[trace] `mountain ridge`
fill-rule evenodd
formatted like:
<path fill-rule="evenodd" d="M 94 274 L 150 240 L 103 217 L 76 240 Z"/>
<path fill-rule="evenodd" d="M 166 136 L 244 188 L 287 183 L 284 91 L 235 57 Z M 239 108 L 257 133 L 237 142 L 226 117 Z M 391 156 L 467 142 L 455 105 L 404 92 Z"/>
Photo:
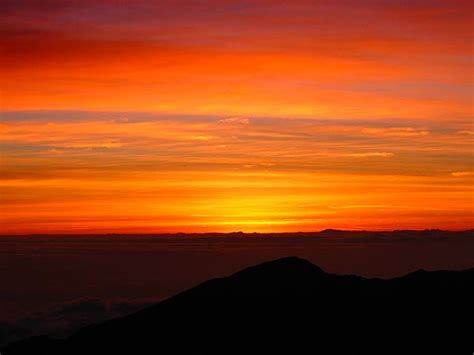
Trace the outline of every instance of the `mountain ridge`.
<path fill-rule="evenodd" d="M 275 353 L 284 350 L 288 352 L 336 354 L 343 353 L 399 353 L 403 350 L 415 349 L 419 352 L 460 354 L 474 349 L 471 337 L 473 327 L 469 325 L 474 313 L 471 303 L 474 296 L 474 268 L 462 271 L 416 271 L 401 277 L 390 279 L 369 279 L 354 275 L 336 275 L 328 273 L 306 260 L 294 256 L 270 261 L 246 268 L 226 277 L 212 279 L 161 302 L 124 317 L 85 327 L 66 339 L 56 340 L 45 337 L 30 338 L 10 345 L 1 350 L 2 355 L 31 354 L 82 354 L 92 349 L 98 353 L 143 354 L 162 352 L 166 354 Z"/>

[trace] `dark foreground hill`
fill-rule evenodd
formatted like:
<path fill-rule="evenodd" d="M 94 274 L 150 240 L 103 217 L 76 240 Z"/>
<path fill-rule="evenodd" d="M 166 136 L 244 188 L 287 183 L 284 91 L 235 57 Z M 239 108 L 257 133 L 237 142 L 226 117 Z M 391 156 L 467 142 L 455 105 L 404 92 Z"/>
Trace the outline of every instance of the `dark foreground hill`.
<path fill-rule="evenodd" d="M 18 342 L 1 350 L 1 355 L 26 354 L 272 354 L 276 353 L 297 354 L 473 354 L 474 347 L 474 270 L 429 272 L 421 270 L 403 277 L 386 280 L 328 274 L 306 260 L 290 257 L 269 262 L 249 268 L 225 278 L 211 280 L 160 303 L 128 316 L 87 327 L 65 340 L 56 340 L 46 337 L 35 337 Z"/>

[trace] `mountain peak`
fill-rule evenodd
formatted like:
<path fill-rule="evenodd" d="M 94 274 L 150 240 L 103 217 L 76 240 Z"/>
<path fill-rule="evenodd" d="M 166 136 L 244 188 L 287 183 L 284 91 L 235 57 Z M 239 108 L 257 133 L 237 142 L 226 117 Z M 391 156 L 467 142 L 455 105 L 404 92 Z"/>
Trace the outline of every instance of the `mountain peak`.
<path fill-rule="evenodd" d="M 253 277 L 260 278 L 272 277 L 277 275 L 282 278 L 287 277 L 297 276 L 300 278 L 305 275 L 312 277 L 319 275 L 324 275 L 325 273 L 322 269 L 305 259 L 294 256 L 290 256 L 266 262 L 254 266 L 248 267 L 230 276 L 233 278 L 237 278 L 253 276 Z"/>

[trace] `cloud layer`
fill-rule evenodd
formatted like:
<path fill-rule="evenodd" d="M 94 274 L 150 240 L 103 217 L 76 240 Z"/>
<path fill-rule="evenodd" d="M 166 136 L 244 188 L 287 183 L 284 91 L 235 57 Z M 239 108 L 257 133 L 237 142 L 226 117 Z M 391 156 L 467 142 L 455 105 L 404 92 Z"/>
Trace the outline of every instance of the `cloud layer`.
<path fill-rule="evenodd" d="M 424 228 L 431 227 L 461 229 L 470 227 L 472 199 L 472 141 L 470 136 L 461 133 L 471 124 L 461 120 L 441 125 L 418 120 L 391 121 L 322 120 L 212 116 L 174 116 L 133 113 L 63 112 L 45 112 L 5 113 L 1 128 L 3 168 L 0 183 L 3 212 L 0 218 L 4 233 L 212 231 L 316 230 L 331 227 L 355 229 L 394 229 L 403 221 L 405 228 Z"/>
<path fill-rule="evenodd" d="M 74 332 L 83 327 L 93 323 L 102 322 L 108 319 L 120 317 L 137 311 L 152 304 L 151 302 L 145 302 L 141 303 L 124 301 L 105 301 L 94 298 L 86 298 L 59 305 L 41 313 L 32 315 L 26 318 L 7 321 L 0 321 L 0 345 L 2 345 L 35 335 L 47 335 L 60 338 L 69 336 Z"/>
<path fill-rule="evenodd" d="M 2 46 L 1 69 L 4 109 L 13 110 L 37 109 L 140 110 L 166 113 L 338 118 L 412 118 L 446 120 L 471 116 L 472 70 L 472 2 L 462 0 L 448 1 L 358 1 L 357 6 L 346 0 L 313 2 L 304 0 L 290 1 L 126 1 L 114 2 L 102 0 L 41 2 L 26 0 L 2 2 Z"/>

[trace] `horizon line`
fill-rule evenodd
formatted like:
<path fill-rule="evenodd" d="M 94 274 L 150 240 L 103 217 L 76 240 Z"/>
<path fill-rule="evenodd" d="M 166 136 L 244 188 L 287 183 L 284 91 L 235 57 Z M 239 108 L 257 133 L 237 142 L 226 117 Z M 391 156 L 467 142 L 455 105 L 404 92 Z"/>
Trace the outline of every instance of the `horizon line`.
<path fill-rule="evenodd" d="M 408 232 L 434 232 L 457 233 L 474 232 L 474 227 L 470 228 L 464 229 L 440 229 L 436 228 L 416 229 L 404 229 L 382 230 L 363 230 L 341 229 L 337 229 L 329 228 L 317 231 L 275 232 L 246 232 L 242 231 L 222 232 L 173 232 L 139 233 L 112 232 L 88 233 L 71 233 L 67 232 L 61 233 L 41 233 L 19 234 L 0 234 L 0 238 L 5 237 L 25 237 L 48 236 L 167 236 L 190 235 L 196 236 L 213 235 L 269 235 L 308 234 L 318 234 L 330 232 L 355 233 L 385 233 Z"/>

